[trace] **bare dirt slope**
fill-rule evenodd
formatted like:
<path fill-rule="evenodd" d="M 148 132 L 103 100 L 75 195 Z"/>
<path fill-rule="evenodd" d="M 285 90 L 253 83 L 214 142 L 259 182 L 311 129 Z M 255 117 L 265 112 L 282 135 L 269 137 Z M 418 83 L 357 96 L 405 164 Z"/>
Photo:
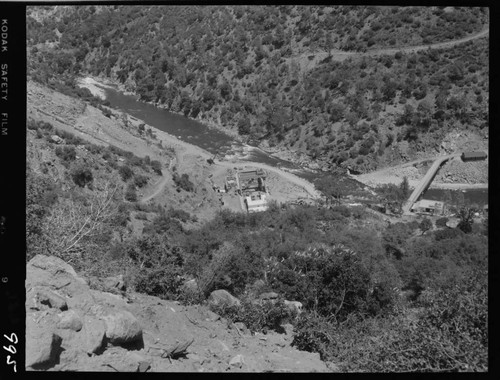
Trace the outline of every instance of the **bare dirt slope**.
<path fill-rule="evenodd" d="M 138 126 L 143 122 L 122 112 L 111 110 L 111 118 L 104 116 L 101 110 L 86 104 L 82 101 L 62 94 L 33 82 L 28 82 L 27 118 L 49 122 L 57 128 L 73 133 L 90 142 L 101 145 L 113 145 L 142 157 L 149 155 L 151 159 L 158 159 L 163 165 L 163 176 L 143 190 L 142 202 L 152 202 L 185 209 L 191 213 L 195 213 L 200 221 L 210 219 L 217 210 L 227 206 L 221 204 L 219 195 L 212 190 L 210 176 L 220 175 L 222 183 L 225 171 L 234 167 L 263 168 L 268 171 L 270 177 L 269 186 L 276 200 L 281 201 L 306 197 L 314 197 L 318 195 L 312 184 L 288 172 L 262 164 L 236 160 L 228 161 L 216 160 L 215 165 L 208 165 L 207 159 L 212 158 L 212 154 L 198 147 L 182 141 L 167 133 L 153 129 L 156 136 L 154 140 L 148 139 L 138 133 Z M 195 192 L 177 191 L 172 180 L 172 171 L 174 166 L 179 174 L 187 173 L 195 186 Z M 96 92 L 95 81 L 87 81 L 90 87 L 94 86 Z M 238 207 L 230 207 L 236 211 Z M 153 128 L 146 124 L 146 128 Z"/>

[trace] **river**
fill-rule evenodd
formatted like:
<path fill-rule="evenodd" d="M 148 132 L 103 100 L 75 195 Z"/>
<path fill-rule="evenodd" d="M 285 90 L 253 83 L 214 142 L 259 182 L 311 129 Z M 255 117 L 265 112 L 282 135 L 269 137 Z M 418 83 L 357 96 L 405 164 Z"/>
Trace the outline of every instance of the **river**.
<path fill-rule="evenodd" d="M 239 142 L 232 137 L 216 129 L 210 128 L 199 122 L 146 103 L 138 101 L 138 97 L 131 95 L 126 95 L 119 91 L 107 86 L 98 86 L 105 91 L 106 99 L 113 108 L 119 109 L 141 120 L 155 128 L 175 136 L 180 140 L 198 146 L 209 152 L 228 159 L 235 158 L 241 160 L 262 163 L 276 167 L 284 168 L 300 177 L 312 181 L 323 173 L 304 169 L 294 163 L 277 158 L 257 147 Z"/>
<path fill-rule="evenodd" d="M 287 170 L 302 178 L 312 182 L 325 174 L 324 172 L 307 170 L 291 162 L 276 158 L 259 148 L 238 142 L 232 137 L 216 129 L 212 129 L 199 122 L 157 107 L 151 104 L 138 101 L 137 96 L 126 95 L 114 88 L 106 86 L 98 86 L 105 91 L 106 97 L 112 107 L 123 111 L 141 120 L 155 128 L 175 136 L 181 140 L 200 147 L 209 152 L 228 159 L 234 158 L 245 161 L 262 163 Z M 482 206 L 488 203 L 488 189 L 470 189 L 462 192 L 466 202 L 475 203 Z M 442 201 L 450 197 L 445 190 L 431 189 L 424 194 L 425 199 L 437 200 Z M 452 201 L 460 198 L 459 191 L 450 191 Z"/>

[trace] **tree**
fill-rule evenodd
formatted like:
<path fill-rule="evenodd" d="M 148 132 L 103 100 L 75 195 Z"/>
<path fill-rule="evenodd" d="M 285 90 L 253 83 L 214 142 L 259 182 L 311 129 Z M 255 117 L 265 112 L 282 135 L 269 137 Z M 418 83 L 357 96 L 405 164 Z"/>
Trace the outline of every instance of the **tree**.
<path fill-rule="evenodd" d="M 401 195 L 406 201 L 410 195 L 410 189 L 409 182 L 407 176 L 404 176 L 402 181 L 399 187 L 401 191 Z"/>
<path fill-rule="evenodd" d="M 161 163 L 157 160 L 151 160 L 150 165 L 154 172 L 159 175 L 162 175 L 162 170 L 161 172 L 162 167 Z"/>
<path fill-rule="evenodd" d="M 80 187 L 85 187 L 86 185 L 90 185 L 93 181 L 93 175 L 91 170 L 80 165 L 80 166 L 75 167 L 72 171 L 71 175 L 74 182 L 76 184 Z"/>
<path fill-rule="evenodd" d="M 118 171 L 123 181 L 126 181 L 131 178 L 134 174 L 133 170 L 128 166 L 126 165 L 121 165 Z"/>
<path fill-rule="evenodd" d="M 428 218 L 426 217 L 420 222 L 419 227 L 422 232 L 422 235 L 427 231 L 431 229 L 432 229 L 433 225 L 432 221 Z"/>
<path fill-rule="evenodd" d="M 344 195 L 344 191 L 342 187 L 339 183 L 338 178 L 331 176 L 326 176 L 318 180 L 315 184 L 320 191 L 324 193 L 330 203 L 334 201 L 337 205 L 341 205 L 341 200 Z"/>
<path fill-rule="evenodd" d="M 477 211 L 477 209 L 470 207 L 462 206 L 459 211 L 458 214 L 460 221 L 456 228 L 458 228 L 465 233 L 469 233 L 472 232 L 473 217 L 474 215 Z"/>
<path fill-rule="evenodd" d="M 137 195 L 135 186 L 133 183 L 129 183 L 126 190 L 125 195 L 125 199 L 130 202 L 136 202 L 137 200 Z"/>

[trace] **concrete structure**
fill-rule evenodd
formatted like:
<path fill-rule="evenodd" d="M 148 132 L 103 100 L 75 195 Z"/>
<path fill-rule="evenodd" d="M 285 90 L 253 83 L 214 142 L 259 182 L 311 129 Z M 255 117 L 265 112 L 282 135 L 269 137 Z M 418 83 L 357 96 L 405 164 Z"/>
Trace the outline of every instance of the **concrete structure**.
<path fill-rule="evenodd" d="M 245 197 L 244 202 L 246 206 L 246 208 L 249 213 L 254 212 L 263 211 L 267 210 L 268 207 L 266 198 L 266 194 L 261 192 L 254 192 L 249 194 L 249 195 Z"/>
<path fill-rule="evenodd" d="M 487 154 L 484 152 L 479 151 L 475 152 L 466 152 L 462 153 L 461 157 L 462 161 L 466 162 L 467 161 L 475 161 L 484 160 L 487 158 Z"/>
<path fill-rule="evenodd" d="M 411 213 L 412 212 L 420 214 L 435 215 L 443 215 L 444 211 L 444 203 L 439 201 L 429 200 L 422 199 L 414 204 L 411 209 Z"/>
<path fill-rule="evenodd" d="M 449 155 L 438 158 L 434 162 L 425 175 L 421 181 L 416 187 L 403 207 L 403 213 L 408 215 L 414 204 L 424 191 L 428 188 L 440 167 L 448 160 L 454 157 L 459 156 L 455 154 L 456 155 Z"/>
<path fill-rule="evenodd" d="M 225 184 L 225 188 L 226 192 L 228 192 L 233 188 L 237 188 L 238 186 L 237 180 L 235 176 L 229 175 L 230 176 L 226 176 Z"/>
<path fill-rule="evenodd" d="M 263 170 L 259 169 L 259 170 L 244 171 L 238 172 L 237 177 L 238 175 L 238 181 L 239 187 L 242 192 L 249 191 L 259 191 L 266 192 L 265 185 L 265 180 L 266 176 Z"/>

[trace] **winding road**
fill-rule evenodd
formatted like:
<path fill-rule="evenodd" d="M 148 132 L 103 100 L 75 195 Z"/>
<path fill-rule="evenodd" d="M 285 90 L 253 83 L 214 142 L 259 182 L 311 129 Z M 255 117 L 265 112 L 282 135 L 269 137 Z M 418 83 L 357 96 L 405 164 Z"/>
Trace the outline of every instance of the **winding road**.
<path fill-rule="evenodd" d="M 354 58 L 366 56 L 373 56 L 392 55 L 398 52 L 405 53 L 410 53 L 430 49 L 438 49 L 449 48 L 466 42 L 484 37 L 489 35 L 489 23 L 481 31 L 463 38 L 455 40 L 425 45 L 410 46 L 397 48 L 378 49 L 368 50 L 365 52 L 347 52 L 336 49 L 332 49 L 330 52 L 332 60 L 341 62 L 349 58 Z M 289 59 L 298 59 L 301 63 L 302 69 L 306 71 L 310 70 L 316 66 L 318 62 L 322 61 L 329 56 L 328 51 L 319 51 L 317 52 L 308 52 Z M 313 60 L 309 60 L 308 56 L 314 56 Z"/>

